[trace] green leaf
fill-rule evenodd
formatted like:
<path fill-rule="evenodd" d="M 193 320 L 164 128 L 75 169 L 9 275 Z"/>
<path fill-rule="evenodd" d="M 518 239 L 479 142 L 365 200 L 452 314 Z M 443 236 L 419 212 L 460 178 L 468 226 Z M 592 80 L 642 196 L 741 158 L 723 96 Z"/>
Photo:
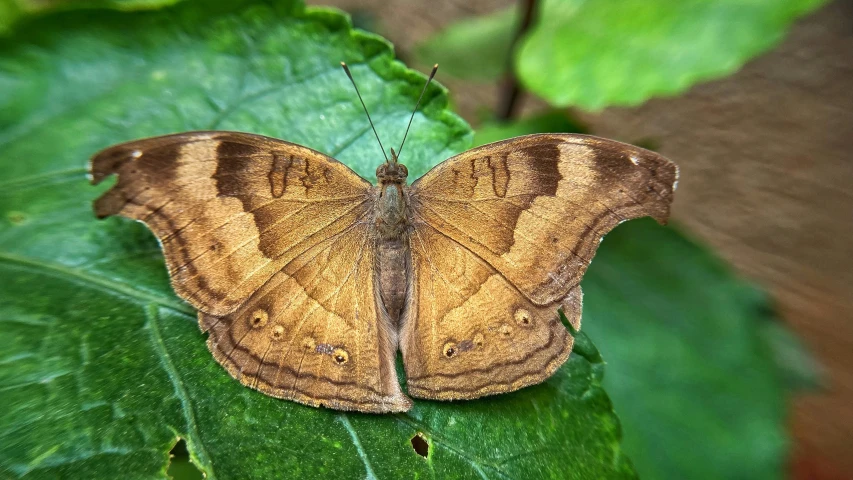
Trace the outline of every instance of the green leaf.
<path fill-rule="evenodd" d="M 602 352 L 608 363 L 608 375 L 604 382 L 625 427 L 625 446 L 641 475 L 648 478 L 680 478 L 703 479 L 735 478 L 768 479 L 784 477 L 788 446 L 787 423 L 787 388 L 761 332 L 766 318 L 766 300 L 756 290 L 736 279 L 718 259 L 677 232 L 676 228 L 663 228 L 645 220 L 626 223 L 607 236 L 583 282 L 585 301 L 584 331 L 604 345 Z"/>
<path fill-rule="evenodd" d="M 826 0 L 779 0 L 727 1 L 686 0 L 675 2 L 668 0 L 626 0 L 618 2 L 575 0 L 540 0 L 537 22 L 522 39 L 514 55 L 514 68 L 523 86 L 555 106 L 574 106 L 588 110 L 596 110 L 615 105 L 626 106 L 639 104 L 652 97 L 679 94 L 698 82 L 721 77 L 735 72 L 748 60 L 776 45 L 794 20 L 823 4 Z M 450 66 L 445 71 L 460 77 L 478 80 L 496 79 L 504 71 L 507 53 L 496 52 L 496 48 L 508 46 L 516 22 L 516 8 L 509 8 L 484 17 L 457 22 L 427 41 L 421 52 L 437 52 L 435 61 Z"/>
<path fill-rule="evenodd" d="M 152 9 L 174 4 L 182 0 L 51 0 L 47 1 L 41 0 L 0 0 L 0 35 L 7 33 L 16 23 L 28 17 L 47 14 L 46 13 L 64 10 L 108 8 L 119 10 L 137 10 Z"/>
<path fill-rule="evenodd" d="M 792 388 L 814 387 L 819 381 L 819 367 L 790 331 L 775 318 L 766 295 L 736 278 L 721 261 L 702 247 L 682 236 L 675 227 L 662 227 L 647 219 L 623 224 L 605 238 L 583 281 L 584 301 L 583 331 L 600 344 L 609 371 L 603 382 L 625 427 L 624 447 L 642 478 L 674 478 L 707 479 L 734 478 L 767 479 L 784 477 L 788 457 L 787 400 Z M 563 113 L 557 111 L 507 124 L 489 124 L 474 137 L 477 144 L 523 134 L 582 130 Z"/>
<path fill-rule="evenodd" d="M 0 387 L 4 407 L 0 416 L 0 478 L 163 478 L 169 464 L 168 453 L 179 438 L 185 439 L 191 458 L 211 478 L 632 478 L 635 472 L 621 450 L 619 422 L 601 385 L 604 364 L 593 346 L 582 334 L 568 363 L 546 383 L 507 395 L 456 403 L 420 401 L 405 415 L 347 414 L 274 399 L 239 385 L 211 358 L 192 310 L 171 292 L 158 243 L 143 225 L 120 218 L 95 221 L 90 204 L 107 186 L 89 187 L 84 164 L 92 153 L 113 143 L 146 136 L 196 129 L 236 129 L 285 138 L 337 156 L 369 179 L 382 158 L 353 90 L 337 62 L 348 61 L 383 139 L 393 144 L 400 139 L 425 77 L 394 61 L 391 46 L 381 38 L 353 30 L 341 14 L 285 2 L 189 2 L 157 12 L 127 14 L 109 11 L 61 14 L 38 20 L 15 37 L 0 40 L 0 298 L 4 342 L 0 342 Z M 446 90 L 435 84 L 428 91 L 410 132 L 404 156 L 413 176 L 470 144 L 471 130 L 447 108 Z M 415 453 L 410 440 L 419 432 L 430 445 L 427 459 Z"/>
<path fill-rule="evenodd" d="M 797 18 L 822 4 L 825 0 L 775 0 L 731 1 L 683 0 L 676 2 L 665 0 L 625 0 L 618 2 L 570 0 L 543 0 L 539 24 L 523 41 L 516 53 L 516 69 L 525 86 L 558 107 L 571 105 L 594 111 L 612 105 L 637 105 L 651 97 L 681 93 L 697 82 L 731 74 L 752 57 L 779 43 L 790 24 Z"/>

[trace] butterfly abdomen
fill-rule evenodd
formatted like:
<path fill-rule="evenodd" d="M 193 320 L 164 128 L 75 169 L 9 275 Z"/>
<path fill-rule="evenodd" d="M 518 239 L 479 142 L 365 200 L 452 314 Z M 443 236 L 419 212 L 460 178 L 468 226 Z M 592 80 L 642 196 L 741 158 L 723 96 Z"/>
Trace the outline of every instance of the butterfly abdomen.
<path fill-rule="evenodd" d="M 379 240 L 379 253 L 377 257 L 380 293 L 382 302 L 395 329 L 398 327 L 401 314 L 405 306 L 410 258 L 408 242 L 403 239 L 396 240 Z"/>

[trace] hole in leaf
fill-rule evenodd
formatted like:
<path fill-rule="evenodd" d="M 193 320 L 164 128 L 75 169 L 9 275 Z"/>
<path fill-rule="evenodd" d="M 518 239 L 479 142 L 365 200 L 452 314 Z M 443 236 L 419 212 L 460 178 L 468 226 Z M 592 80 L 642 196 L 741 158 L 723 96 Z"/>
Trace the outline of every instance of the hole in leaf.
<path fill-rule="evenodd" d="M 168 477 L 174 480 L 201 480 L 205 478 L 203 472 L 191 461 L 185 440 L 179 437 L 177 442 L 170 452 L 170 464 L 167 471 Z"/>
<path fill-rule="evenodd" d="M 424 458 L 428 458 L 429 448 L 429 444 L 426 440 L 421 433 L 417 433 L 416 435 L 412 437 L 411 442 L 413 448 L 416 453 Z"/>
<path fill-rule="evenodd" d="M 12 211 L 7 213 L 7 220 L 14 225 L 20 225 L 26 222 L 27 218 L 26 214 L 22 212 L 16 211 Z"/>

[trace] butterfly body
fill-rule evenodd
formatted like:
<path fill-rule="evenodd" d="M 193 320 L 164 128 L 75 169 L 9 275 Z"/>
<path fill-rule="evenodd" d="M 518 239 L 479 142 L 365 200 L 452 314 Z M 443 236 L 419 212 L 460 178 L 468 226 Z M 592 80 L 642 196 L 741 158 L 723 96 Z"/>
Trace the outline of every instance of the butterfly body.
<path fill-rule="evenodd" d="M 377 190 L 375 227 L 378 240 L 377 275 L 382 304 L 390 322 L 394 328 L 398 328 L 400 317 L 405 306 L 405 299 L 409 277 L 410 255 L 407 231 L 412 223 L 407 201 L 408 189 L 406 182 L 408 171 L 406 167 L 398 162 L 392 150 L 392 159 L 381 165 L 376 172 L 378 184 Z"/>
<path fill-rule="evenodd" d="M 568 358 L 574 340 L 556 313 L 561 310 L 574 329 L 579 329 L 582 298 L 579 282 L 602 236 L 621 221 L 647 215 L 664 222 L 668 214 L 677 173 L 675 165 L 654 152 L 596 137 L 565 134 L 532 135 L 478 147 L 444 161 L 409 186 L 408 173 L 395 154 L 378 168 L 376 187 L 339 162 L 315 150 L 273 138 L 237 132 L 191 132 L 134 141 L 111 147 L 93 156 L 90 170 L 94 184 L 116 173 L 118 182 L 94 203 L 98 217 L 118 214 L 146 223 L 160 240 L 175 292 L 195 307 L 213 357 L 238 381 L 265 394 L 316 406 L 371 412 L 406 411 L 413 404 L 400 388 L 395 366 L 397 350 L 402 351 L 409 396 L 445 400 L 474 398 L 514 390 L 544 381 Z"/>

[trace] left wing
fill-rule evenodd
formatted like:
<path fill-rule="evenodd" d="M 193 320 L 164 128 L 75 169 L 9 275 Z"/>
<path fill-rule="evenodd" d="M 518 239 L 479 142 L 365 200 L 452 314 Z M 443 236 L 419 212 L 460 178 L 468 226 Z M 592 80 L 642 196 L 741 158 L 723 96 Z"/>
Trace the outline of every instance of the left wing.
<path fill-rule="evenodd" d="M 372 209 L 371 185 L 343 164 L 317 151 L 277 139 L 239 132 L 201 131 L 147 138 L 112 146 L 96 154 L 91 160 L 90 175 L 95 184 L 114 174 L 119 175 L 116 183 L 93 203 L 97 217 L 120 215 L 145 223 L 160 240 L 174 291 L 199 310 L 215 315 L 225 315 L 233 311 L 298 255 L 363 219 Z"/>
<path fill-rule="evenodd" d="M 234 312 L 218 317 L 199 310 L 198 316 L 201 329 L 211 332 L 206 343 L 216 359 L 235 378 L 245 385 L 274 397 L 288 399 L 309 405 L 377 413 L 407 411 L 412 403 L 402 392 L 395 371 L 396 341 L 386 320 L 381 315 L 375 292 L 375 240 L 369 233 L 369 223 L 361 222 L 307 250 L 278 272 Z"/>

